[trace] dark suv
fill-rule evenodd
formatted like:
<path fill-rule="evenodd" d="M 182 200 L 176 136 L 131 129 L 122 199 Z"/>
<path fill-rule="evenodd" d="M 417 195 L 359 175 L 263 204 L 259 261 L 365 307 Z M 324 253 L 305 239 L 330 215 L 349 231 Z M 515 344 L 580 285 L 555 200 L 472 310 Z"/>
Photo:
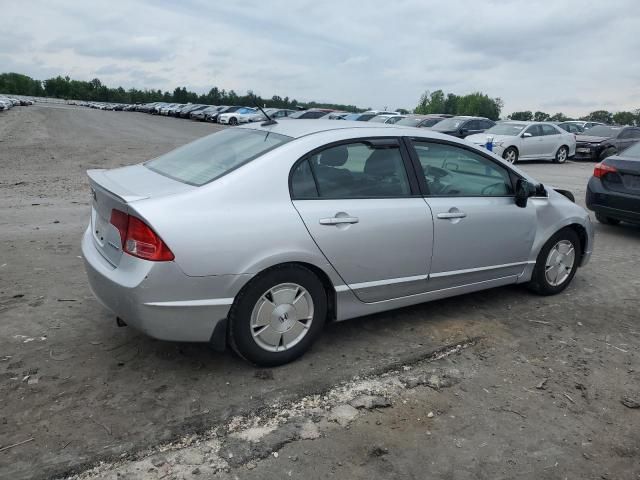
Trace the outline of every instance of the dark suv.
<path fill-rule="evenodd" d="M 458 116 L 445 119 L 435 124 L 430 130 L 451 135 L 460 138 L 464 138 L 470 135 L 481 133 L 495 125 L 495 122 L 483 117 Z"/>
<path fill-rule="evenodd" d="M 622 152 L 630 146 L 640 141 L 640 127 L 596 125 L 590 128 L 580 135 L 576 135 L 576 150 L 575 159 L 598 161 L 608 157 Z"/>

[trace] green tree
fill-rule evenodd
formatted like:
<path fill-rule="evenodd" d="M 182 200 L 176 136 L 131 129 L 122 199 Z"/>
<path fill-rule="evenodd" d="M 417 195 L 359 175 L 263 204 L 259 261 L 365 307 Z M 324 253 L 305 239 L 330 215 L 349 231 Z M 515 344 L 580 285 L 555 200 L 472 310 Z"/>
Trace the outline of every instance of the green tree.
<path fill-rule="evenodd" d="M 637 121 L 637 117 L 634 113 L 626 111 L 617 112 L 613 114 L 612 119 L 615 124 L 622 125 L 635 125 Z"/>
<path fill-rule="evenodd" d="M 533 114 L 532 112 L 527 110 L 528 111 L 522 111 L 514 112 L 507 117 L 512 120 L 523 121 L 532 121 L 533 119 Z"/>
<path fill-rule="evenodd" d="M 549 121 L 559 122 L 563 122 L 571 119 L 564 114 L 560 112 L 559 112 L 557 113 L 556 113 L 549 118 Z"/>
<path fill-rule="evenodd" d="M 550 117 L 550 115 L 545 112 L 540 111 L 536 111 L 533 118 L 534 120 L 539 122 L 548 121 Z"/>
<path fill-rule="evenodd" d="M 613 117 L 611 113 L 605 110 L 598 110 L 590 113 L 586 118 L 586 120 L 600 122 L 610 124 L 613 122 Z"/>

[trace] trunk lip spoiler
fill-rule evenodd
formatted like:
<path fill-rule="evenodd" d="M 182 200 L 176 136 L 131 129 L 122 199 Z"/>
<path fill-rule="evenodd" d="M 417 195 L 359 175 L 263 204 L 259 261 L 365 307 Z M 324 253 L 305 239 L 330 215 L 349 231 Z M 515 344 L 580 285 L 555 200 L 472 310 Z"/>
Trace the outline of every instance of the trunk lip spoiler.
<path fill-rule="evenodd" d="M 149 195 L 141 195 L 131 192 L 121 185 L 108 177 L 107 173 L 109 169 L 89 169 L 86 173 L 90 180 L 91 188 L 99 188 L 106 193 L 119 199 L 126 203 L 128 203 L 146 199 L 150 197 Z M 93 191 L 91 196 L 94 196 Z"/>

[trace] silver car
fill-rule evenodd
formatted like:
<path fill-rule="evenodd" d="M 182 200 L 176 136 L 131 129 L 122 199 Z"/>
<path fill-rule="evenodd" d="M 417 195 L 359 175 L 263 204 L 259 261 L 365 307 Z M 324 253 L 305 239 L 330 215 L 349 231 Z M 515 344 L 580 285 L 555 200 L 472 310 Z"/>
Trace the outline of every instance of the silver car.
<path fill-rule="evenodd" d="M 109 170 L 89 170 L 92 199 L 91 221 L 81 243 L 91 290 L 119 319 L 153 337 L 164 340 L 206 342 L 222 349 L 227 343 L 244 358 L 259 365 L 283 365 L 301 355 L 321 333 L 323 324 L 508 284 L 525 284 L 544 295 L 561 292 L 571 281 L 578 267 L 590 259 L 594 231 L 585 210 L 490 152 L 462 140 L 423 129 L 358 122 L 322 120 L 290 121 L 248 125 L 215 133 L 142 164 Z"/>

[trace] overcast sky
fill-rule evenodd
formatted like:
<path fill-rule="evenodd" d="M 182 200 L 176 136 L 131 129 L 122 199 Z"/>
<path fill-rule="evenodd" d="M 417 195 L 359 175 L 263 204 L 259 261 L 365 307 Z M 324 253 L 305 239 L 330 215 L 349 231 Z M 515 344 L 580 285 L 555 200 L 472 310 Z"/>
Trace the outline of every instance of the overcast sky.
<path fill-rule="evenodd" d="M 42 79 L 60 74 L 87 80 L 98 77 L 107 85 L 171 90 L 178 85 L 203 93 L 215 86 L 243 93 L 250 89 L 263 96 L 281 95 L 301 100 L 331 101 L 375 108 L 415 108 L 422 91 L 439 89 L 460 94 L 478 90 L 505 101 L 504 114 L 524 109 L 580 115 L 600 108 L 613 111 L 640 109 L 640 0 L 517 0 L 483 1 L 371 0 L 367 1 L 333 0 L 156 1 L 136 2 L 123 0 L 95 1 L 30 1 L 0 0 L 3 23 L 0 33 L 0 72 L 15 71 Z"/>

